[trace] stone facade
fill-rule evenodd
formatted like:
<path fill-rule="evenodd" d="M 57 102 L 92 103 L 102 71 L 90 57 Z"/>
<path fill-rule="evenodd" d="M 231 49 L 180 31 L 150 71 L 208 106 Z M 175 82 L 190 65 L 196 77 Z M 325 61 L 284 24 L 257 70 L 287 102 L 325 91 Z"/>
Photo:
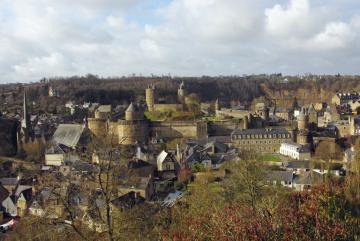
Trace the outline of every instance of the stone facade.
<path fill-rule="evenodd" d="M 145 97 L 146 101 L 147 109 L 150 112 L 159 111 L 157 112 L 168 111 L 184 111 L 185 107 L 186 90 L 185 89 L 183 81 L 179 86 L 178 91 L 178 103 L 168 104 L 169 103 L 163 104 L 161 104 L 157 103 L 156 96 L 155 86 L 153 85 L 149 85 L 147 89 L 145 91 Z"/>
<path fill-rule="evenodd" d="M 152 112 L 156 110 L 154 109 L 155 99 L 155 86 L 153 85 L 149 85 L 145 92 L 146 102 L 148 110 L 148 111 Z"/>
<path fill-rule="evenodd" d="M 125 112 L 125 119 L 115 122 L 104 119 L 88 118 L 88 127 L 96 137 L 105 137 L 106 133 L 114 139 L 114 144 L 129 145 L 139 143 L 147 143 L 151 137 L 162 138 L 204 138 L 208 136 L 207 121 L 185 121 L 151 122 L 145 119 L 143 110 L 137 106 L 131 103 Z"/>
<path fill-rule="evenodd" d="M 292 136 L 290 132 L 283 128 L 264 128 L 260 129 L 235 130 L 231 135 L 232 145 L 239 148 L 242 150 L 253 151 L 263 153 L 277 153 L 280 147 L 282 142 L 288 142 L 292 141 Z"/>
<path fill-rule="evenodd" d="M 207 123 L 204 121 L 172 121 L 168 122 L 152 122 L 150 125 L 150 135 L 154 137 L 163 138 L 203 138 L 207 137 L 208 132 L 207 127 Z"/>

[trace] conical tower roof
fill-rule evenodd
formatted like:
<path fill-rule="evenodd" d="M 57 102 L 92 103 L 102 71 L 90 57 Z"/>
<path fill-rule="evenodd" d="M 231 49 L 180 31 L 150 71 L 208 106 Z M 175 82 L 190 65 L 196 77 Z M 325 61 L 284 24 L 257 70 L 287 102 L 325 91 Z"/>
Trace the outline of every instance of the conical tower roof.
<path fill-rule="evenodd" d="M 23 104 L 23 118 L 22 127 L 27 129 L 30 128 L 30 116 L 28 110 L 28 105 L 27 101 L 26 92 L 24 89 Z"/>
<path fill-rule="evenodd" d="M 127 109 L 126 108 L 126 112 L 135 112 L 135 108 L 133 103 L 131 102 Z"/>
<path fill-rule="evenodd" d="M 303 106 L 298 116 L 297 117 L 298 120 L 305 120 L 306 116 L 305 109 Z"/>

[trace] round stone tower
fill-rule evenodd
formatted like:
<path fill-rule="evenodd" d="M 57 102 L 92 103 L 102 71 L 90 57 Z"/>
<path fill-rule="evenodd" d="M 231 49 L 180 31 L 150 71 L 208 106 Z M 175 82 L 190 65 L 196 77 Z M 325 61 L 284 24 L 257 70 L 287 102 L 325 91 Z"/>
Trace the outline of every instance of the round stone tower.
<path fill-rule="evenodd" d="M 149 85 L 147 89 L 146 90 L 146 101 L 147 107 L 149 112 L 153 112 L 154 111 L 155 95 L 155 86 L 153 85 Z"/>
<path fill-rule="evenodd" d="M 243 120 L 243 129 L 245 129 L 245 130 L 249 128 L 249 117 L 247 116 L 245 116 Z"/>
<path fill-rule="evenodd" d="M 88 127 L 91 132 L 97 137 L 102 137 L 106 135 L 107 133 L 107 120 L 105 119 L 93 118 L 89 118 L 87 119 L 88 125 Z"/>
<path fill-rule="evenodd" d="M 297 139 L 297 143 L 303 145 L 307 145 L 308 143 L 308 132 L 304 130 L 299 132 L 298 131 Z"/>
<path fill-rule="evenodd" d="M 148 138 L 148 122 L 144 118 L 144 113 L 138 106 L 131 103 L 125 112 L 125 120 L 119 120 L 118 125 L 118 130 L 119 144 L 124 145 L 132 145 L 138 142 L 142 143 L 146 143 Z"/>
<path fill-rule="evenodd" d="M 308 114 L 309 124 L 314 125 L 312 126 L 317 127 L 318 123 L 318 115 L 315 109 L 313 104 L 311 104 L 308 110 Z"/>
<path fill-rule="evenodd" d="M 215 111 L 220 110 L 220 106 L 219 99 L 216 99 L 215 106 Z"/>
<path fill-rule="evenodd" d="M 307 124 L 307 121 L 308 118 L 306 114 L 305 108 L 302 108 L 298 116 L 297 115 L 297 119 L 298 129 L 299 131 L 306 130 L 308 122 Z"/>
<path fill-rule="evenodd" d="M 119 143 L 117 144 L 124 145 L 133 145 L 140 142 L 141 143 L 146 143 L 148 138 L 148 124 L 146 120 L 136 120 L 132 121 L 124 120 L 119 120 L 118 124 L 119 138 Z"/>
<path fill-rule="evenodd" d="M 140 106 L 134 105 L 132 102 L 126 110 L 125 113 L 125 120 L 131 121 L 136 120 L 144 120 L 144 112 L 138 107 Z"/>

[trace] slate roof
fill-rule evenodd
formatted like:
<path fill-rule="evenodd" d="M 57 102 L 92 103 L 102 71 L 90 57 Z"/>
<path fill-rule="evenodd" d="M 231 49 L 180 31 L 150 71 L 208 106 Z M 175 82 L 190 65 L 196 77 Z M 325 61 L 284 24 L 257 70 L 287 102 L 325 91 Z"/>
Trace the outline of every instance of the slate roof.
<path fill-rule="evenodd" d="M 130 209 L 136 205 L 144 202 L 146 200 L 138 194 L 133 191 L 130 192 L 119 197 L 111 201 L 112 205 L 113 205 L 121 209 Z"/>
<path fill-rule="evenodd" d="M 16 186 L 18 184 L 19 180 L 16 178 L 2 178 L 1 177 L 0 182 L 2 185 L 12 186 Z"/>
<path fill-rule="evenodd" d="M 24 185 L 19 185 L 16 190 L 15 195 L 16 197 L 20 196 L 21 193 L 27 190 L 32 189 L 32 186 Z"/>
<path fill-rule="evenodd" d="M 77 145 L 83 132 L 85 127 L 83 125 L 79 124 L 60 124 L 55 132 L 53 136 L 53 139 L 59 144 L 61 144 L 68 147 L 75 148 Z"/>
<path fill-rule="evenodd" d="M 294 183 L 302 185 L 312 185 L 312 181 L 311 177 L 310 172 L 306 172 L 299 175 L 296 175 L 294 178 Z"/>
<path fill-rule="evenodd" d="M 8 197 L 10 193 L 9 193 L 7 189 L 5 189 L 1 184 L 0 186 L 0 204 Z"/>
<path fill-rule="evenodd" d="M 259 129 L 247 129 L 243 130 L 237 129 L 239 130 L 234 130 L 231 135 L 253 135 L 270 134 L 291 134 L 284 128 L 261 128 Z"/>
<path fill-rule="evenodd" d="M 283 181 L 292 182 L 293 178 L 293 173 L 290 171 L 272 171 L 268 172 L 265 178 L 266 180 L 273 181 Z"/>
<path fill-rule="evenodd" d="M 293 161 L 289 161 L 287 165 L 286 164 L 286 168 L 293 169 L 310 169 L 311 165 L 310 166 L 310 161 L 302 160 L 295 160 Z"/>

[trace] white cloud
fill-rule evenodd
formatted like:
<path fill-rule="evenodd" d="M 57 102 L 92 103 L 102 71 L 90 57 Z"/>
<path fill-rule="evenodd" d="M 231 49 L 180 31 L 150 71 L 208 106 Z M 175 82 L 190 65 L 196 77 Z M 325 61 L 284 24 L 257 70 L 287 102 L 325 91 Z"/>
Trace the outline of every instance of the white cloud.
<path fill-rule="evenodd" d="M 311 0 L 271 0 L 267 1 L 255 0 L 173 0 L 159 7 L 148 8 L 150 0 L 0 0 L 0 82 L 37 80 L 46 76 L 84 74 L 90 72 L 104 76 L 125 75 L 133 73 L 151 74 L 204 75 L 256 73 L 284 71 L 288 73 L 345 71 L 354 73 L 358 71 L 360 50 L 359 46 L 360 18 L 354 9 L 360 8 L 360 3 L 356 0 Z"/>
<path fill-rule="evenodd" d="M 179 33 L 179 35 L 194 36 L 203 40 L 219 40 L 237 39 L 242 37 L 246 38 L 250 33 L 251 35 L 258 30 L 261 13 L 257 7 L 259 4 L 259 0 L 248 1 L 230 0 L 174 0 L 165 8 L 158 12 L 165 16 L 167 20 L 165 24 L 158 26 L 160 30 L 176 29 Z"/>
<path fill-rule="evenodd" d="M 14 65 L 13 67 L 15 71 L 18 76 L 28 77 L 49 76 L 61 76 L 64 72 L 68 73 L 72 71 L 71 63 L 67 60 L 65 58 L 62 54 L 55 52 L 48 56 L 38 57 L 28 59 L 25 63 L 22 63 L 18 65 Z"/>
<path fill-rule="evenodd" d="M 356 34 L 351 28 L 349 25 L 343 22 L 330 22 L 332 23 L 328 23 L 323 31 L 315 36 L 309 43 L 311 48 L 316 49 L 326 49 L 326 50 L 330 49 L 345 48 L 355 39 L 356 35 Z"/>
<path fill-rule="evenodd" d="M 277 4 L 270 8 L 265 9 L 265 23 L 266 29 L 268 33 L 274 36 L 281 37 L 307 37 L 313 34 L 321 29 L 323 24 L 325 24 L 330 14 L 330 9 L 325 7 L 315 9 L 311 7 L 310 0 L 290 0 L 286 6 L 284 6 Z"/>

